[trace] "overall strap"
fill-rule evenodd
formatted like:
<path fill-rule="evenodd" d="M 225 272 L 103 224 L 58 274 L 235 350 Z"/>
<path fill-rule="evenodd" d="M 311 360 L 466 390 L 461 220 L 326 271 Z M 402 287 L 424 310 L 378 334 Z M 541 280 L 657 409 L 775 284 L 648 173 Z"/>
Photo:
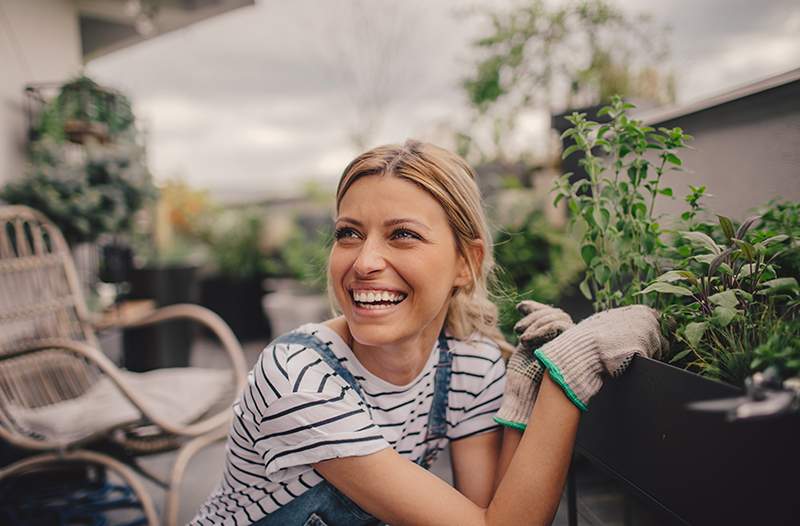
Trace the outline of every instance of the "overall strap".
<path fill-rule="evenodd" d="M 331 349 L 320 339 L 313 335 L 297 331 L 293 331 L 276 338 L 272 343 L 298 344 L 312 349 L 317 352 L 320 356 L 334 371 L 339 376 L 351 387 L 364 402 L 366 407 L 369 408 L 360 385 L 349 370 L 341 363 Z"/>
<path fill-rule="evenodd" d="M 434 379 L 434 393 L 428 417 L 425 442 L 426 450 L 424 455 L 416 462 L 427 470 L 438 455 L 438 449 L 436 443 L 440 439 L 446 437 L 447 427 L 446 417 L 448 402 L 451 373 L 452 357 L 444 329 L 443 327 L 437 342 L 440 352 Z"/>

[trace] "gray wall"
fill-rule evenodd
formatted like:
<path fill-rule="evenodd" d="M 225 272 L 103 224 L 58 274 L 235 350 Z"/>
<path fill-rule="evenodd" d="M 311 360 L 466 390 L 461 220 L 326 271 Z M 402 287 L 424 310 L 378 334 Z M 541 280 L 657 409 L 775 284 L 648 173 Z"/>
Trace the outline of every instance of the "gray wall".
<path fill-rule="evenodd" d="M 695 137 L 690 146 L 696 149 L 680 153 L 688 173 L 676 172 L 666 176 L 665 182 L 675 190 L 676 198 L 673 202 L 663 196 L 657 211 L 672 214 L 687 209 L 682 199 L 688 191 L 688 184 L 705 185 L 714 197 L 706 201 L 707 206 L 714 212 L 742 220 L 753 209 L 776 197 L 800 202 L 800 79 L 790 83 L 688 115 L 653 124 L 670 128 L 677 126 Z"/>
<path fill-rule="evenodd" d="M 24 109 L 24 86 L 30 83 L 64 81 L 78 74 L 82 65 L 77 13 L 73 0 L 0 0 L 5 18 L 10 27 L 0 23 L 0 185 L 21 175 L 25 167 L 25 149 L 28 122 Z"/>

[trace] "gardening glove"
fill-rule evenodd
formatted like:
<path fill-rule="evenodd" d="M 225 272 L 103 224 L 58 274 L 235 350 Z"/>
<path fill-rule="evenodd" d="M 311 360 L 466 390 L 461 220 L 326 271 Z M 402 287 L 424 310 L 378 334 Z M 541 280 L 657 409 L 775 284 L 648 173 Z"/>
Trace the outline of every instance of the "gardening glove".
<path fill-rule="evenodd" d="M 515 325 L 514 330 L 522 334 L 519 345 L 508 361 L 506 368 L 506 385 L 500 409 L 494 419 L 502 425 L 524 430 L 526 426 L 536 398 L 544 370 L 539 361 L 534 358 L 532 352 L 532 345 L 538 346 L 545 343 L 573 324 L 569 315 L 559 309 L 532 301 L 524 301 L 517 305 L 517 311 L 526 316 Z"/>
<path fill-rule="evenodd" d="M 636 355 L 656 357 L 667 351 L 667 343 L 660 331 L 658 312 L 647 306 L 635 305 L 600 312 L 588 318 L 541 347 L 534 354 L 548 371 L 552 379 L 561 386 L 567 396 L 579 409 L 586 411 L 589 400 L 601 389 L 604 375 L 618 376 L 625 370 Z"/>
<path fill-rule="evenodd" d="M 560 309 L 535 301 L 527 300 L 517 304 L 517 310 L 525 316 L 515 324 L 514 331 L 520 335 L 519 340 L 520 345 L 532 352 L 548 341 L 554 338 L 574 325 L 573 321 L 567 313 Z"/>

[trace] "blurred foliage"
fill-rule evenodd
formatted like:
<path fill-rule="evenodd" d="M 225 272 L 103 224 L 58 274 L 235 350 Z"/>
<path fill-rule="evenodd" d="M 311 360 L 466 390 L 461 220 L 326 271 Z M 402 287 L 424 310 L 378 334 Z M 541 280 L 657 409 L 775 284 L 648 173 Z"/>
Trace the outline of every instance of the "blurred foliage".
<path fill-rule="evenodd" d="M 659 103 L 673 102 L 675 98 L 674 80 L 663 69 L 668 53 L 665 28 L 656 27 L 648 15 L 632 16 L 605 0 L 573 0 L 555 5 L 544 0 L 528 0 L 508 8 L 490 8 L 483 13 L 490 23 L 489 33 L 473 43 L 479 57 L 472 73 L 462 84 L 477 114 L 476 121 L 488 116 L 492 124 L 494 146 L 501 157 L 504 138 L 515 126 L 515 119 L 527 108 L 543 108 L 551 112 L 563 108 L 585 107 L 609 101 L 612 94 L 646 99 Z M 473 145 L 470 133 L 460 133 L 459 148 L 465 154 Z"/>
<path fill-rule="evenodd" d="M 31 146 L 31 162 L 29 174 L 8 183 L 0 192 L 0 196 L 9 203 L 27 205 L 43 213 L 59 226 L 69 244 L 95 241 L 101 234 L 118 234 L 130 230 L 135 214 L 156 192 L 146 165 L 144 149 L 136 143 L 120 145 L 87 145 L 78 157 L 74 155 L 74 145 L 63 145 L 46 138 Z"/>
<path fill-rule="evenodd" d="M 498 268 L 497 279 L 493 291 L 498 305 L 501 330 L 509 341 L 513 341 L 513 325 L 520 318 L 514 307 L 522 299 L 530 299 L 551 304 L 557 304 L 565 292 L 576 285 L 579 280 L 583 266 L 574 240 L 547 222 L 542 211 L 535 209 L 528 213 L 520 226 L 506 226 L 495 235 L 494 255 Z"/>
<path fill-rule="evenodd" d="M 266 262 L 266 268 L 269 275 L 288 277 L 299 280 L 311 291 L 324 292 L 326 288 L 326 269 L 333 238 L 332 229 L 319 229 L 309 234 L 305 229 L 297 226 L 287 241 Z"/>
<path fill-rule="evenodd" d="M 263 211 L 256 208 L 245 208 L 220 211 L 215 215 L 207 236 L 210 260 L 217 272 L 221 275 L 237 280 L 245 280 L 262 276 L 267 272 L 267 261 L 266 252 L 262 243 L 265 225 Z"/>
<path fill-rule="evenodd" d="M 757 347 L 753 353 L 754 358 L 750 365 L 753 370 L 761 371 L 770 366 L 777 367 L 782 378 L 787 378 L 800 375 L 800 319 L 795 318 L 787 322 L 779 324 L 765 342 Z"/>
<path fill-rule="evenodd" d="M 39 119 L 38 126 L 33 130 L 35 138 L 47 137 L 60 143 L 67 139 L 70 126 L 79 123 L 90 123 L 106 137 L 116 141 L 116 136 L 131 131 L 135 121 L 130 102 L 126 96 L 113 90 L 102 87 L 86 76 L 81 76 L 60 86 L 58 95 L 46 104 Z"/>
<path fill-rule="evenodd" d="M 158 198 L 147 210 L 147 214 L 141 214 L 138 218 L 130 240 L 135 255 L 136 265 L 140 267 L 187 265 L 200 266 L 208 261 L 208 234 L 218 210 L 206 191 L 192 188 L 186 182 L 179 179 L 171 179 L 160 185 Z"/>
<path fill-rule="evenodd" d="M 156 193 L 147 164 L 145 148 L 139 141 L 129 100 L 122 94 L 99 86 L 90 79 L 82 76 L 61 86 L 58 95 L 44 105 L 28 146 L 29 166 L 25 175 L 8 183 L 0 192 L 0 196 L 9 203 L 27 205 L 43 213 L 59 226 L 69 244 L 96 241 L 102 234 L 120 234 L 129 231 L 136 214 Z M 96 138 L 80 145 L 66 142 L 71 125 L 77 124 L 78 131 L 87 123 L 100 126 L 91 129 L 101 132 L 103 143 Z M 72 139 L 86 138 L 81 132 Z"/>

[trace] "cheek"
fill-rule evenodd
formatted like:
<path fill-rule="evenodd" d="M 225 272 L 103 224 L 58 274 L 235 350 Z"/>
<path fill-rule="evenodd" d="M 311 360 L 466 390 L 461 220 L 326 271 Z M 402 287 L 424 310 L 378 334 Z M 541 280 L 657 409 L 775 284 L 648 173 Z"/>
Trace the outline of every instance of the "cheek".
<path fill-rule="evenodd" d="M 342 279 L 351 265 L 346 252 L 334 248 L 331 253 L 329 260 L 330 278 L 334 287 L 338 294 L 342 285 Z"/>

